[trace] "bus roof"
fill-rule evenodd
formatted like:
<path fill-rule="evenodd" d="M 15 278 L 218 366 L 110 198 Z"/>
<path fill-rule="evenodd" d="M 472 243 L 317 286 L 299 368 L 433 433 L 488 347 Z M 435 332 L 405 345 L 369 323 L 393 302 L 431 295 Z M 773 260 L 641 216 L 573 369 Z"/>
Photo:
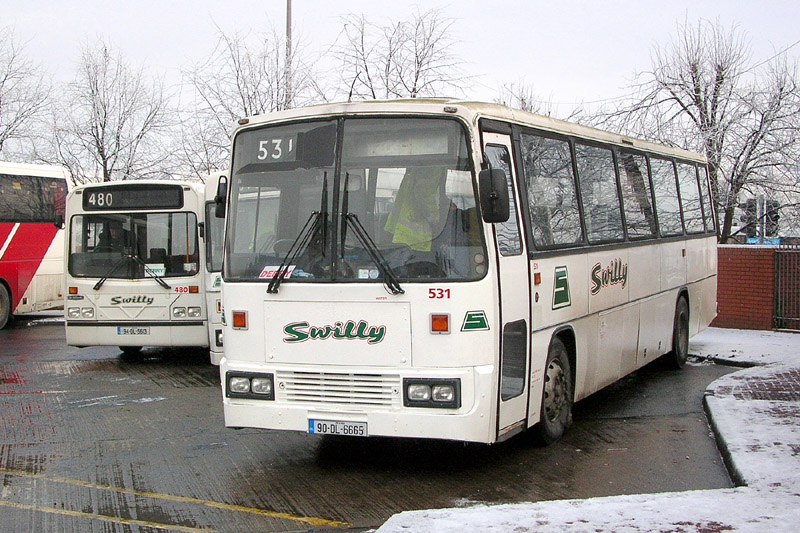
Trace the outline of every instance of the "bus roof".
<path fill-rule="evenodd" d="M 669 157 L 673 157 L 705 163 L 707 159 L 702 154 L 678 148 L 655 143 L 640 139 L 524 111 L 493 103 L 442 98 L 423 99 L 377 100 L 322 104 L 244 118 L 239 121 L 239 128 L 257 125 L 316 117 L 348 115 L 384 115 L 409 114 L 446 116 L 456 115 L 476 126 L 479 119 L 498 120 L 531 127 L 549 132 L 579 137 L 585 139 L 612 144 L 625 148 L 649 151 Z"/>
<path fill-rule="evenodd" d="M 59 166 L 52 165 L 34 164 L 8 162 L 0 161 L 0 174 L 30 176 L 36 176 L 60 178 L 68 178 L 68 172 L 66 168 Z"/>

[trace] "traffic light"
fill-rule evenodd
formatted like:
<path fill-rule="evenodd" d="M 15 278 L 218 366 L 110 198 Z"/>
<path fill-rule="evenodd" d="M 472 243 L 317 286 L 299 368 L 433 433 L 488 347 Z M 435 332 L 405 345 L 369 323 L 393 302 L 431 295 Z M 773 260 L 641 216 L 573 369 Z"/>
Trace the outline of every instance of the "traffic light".
<path fill-rule="evenodd" d="M 780 205 L 779 201 L 767 199 L 765 203 L 765 209 L 766 213 L 765 218 L 765 235 L 768 237 L 773 237 L 777 236 L 779 225 L 780 211 L 779 213 Z"/>
<path fill-rule="evenodd" d="M 757 201 L 755 198 L 751 198 L 738 206 L 744 211 L 744 214 L 739 217 L 743 227 L 742 232 L 748 237 L 755 237 L 757 234 L 757 226 L 758 208 Z"/>

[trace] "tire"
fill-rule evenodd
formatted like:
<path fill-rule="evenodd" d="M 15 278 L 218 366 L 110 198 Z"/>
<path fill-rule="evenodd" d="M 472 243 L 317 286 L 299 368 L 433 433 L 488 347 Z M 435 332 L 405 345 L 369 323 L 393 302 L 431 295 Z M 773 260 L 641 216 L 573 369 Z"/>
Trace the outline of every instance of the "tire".
<path fill-rule="evenodd" d="M 11 317 L 11 296 L 8 290 L 4 284 L 0 283 L 0 329 L 3 329 L 8 323 Z"/>
<path fill-rule="evenodd" d="M 548 445 L 560 439 L 571 424 L 572 418 L 573 389 L 571 371 L 567 349 L 559 338 L 553 338 L 548 353 L 547 362 L 545 368 L 541 407 L 541 420 L 532 429 L 535 440 L 544 445 Z"/>
<path fill-rule="evenodd" d="M 688 356 L 689 334 L 689 306 L 685 297 L 680 297 L 676 306 L 673 329 L 672 344 L 672 350 L 665 355 L 665 361 L 670 368 L 676 369 L 680 369 L 686 364 Z"/>
<path fill-rule="evenodd" d="M 126 355 L 131 356 L 139 355 L 143 347 L 141 346 L 119 346 L 119 349 Z"/>

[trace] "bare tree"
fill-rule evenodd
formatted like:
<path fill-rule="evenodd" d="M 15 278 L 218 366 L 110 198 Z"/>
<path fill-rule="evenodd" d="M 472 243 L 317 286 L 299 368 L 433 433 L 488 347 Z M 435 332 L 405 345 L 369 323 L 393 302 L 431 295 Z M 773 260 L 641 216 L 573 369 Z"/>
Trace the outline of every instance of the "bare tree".
<path fill-rule="evenodd" d="M 230 132 L 236 120 L 243 117 L 263 114 L 313 102 L 319 98 L 311 68 L 304 59 L 302 47 L 295 42 L 288 57 L 283 40 L 273 31 L 260 35 L 254 46 L 241 34 L 227 35 L 220 30 L 216 48 L 205 60 L 184 73 L 188 87 L 182 112 L 184 125 L 181 144 L 181 154 L 184 168 L 199 176 L 203 176 L 214 170 L 225 166 L 230 143 Z M 292 64 L 292 76 L 286 76 L 286 61 Z M 287 80 L 292 86 L 287 88 Z"/>
<path fill-rule="evenodd" d="M 744 35 L 735 29 L 726 31 L 718 24 L 701 21 L 695 26 L 679 25 L 677 39 L 668 45 L 654 49 L 652 70 L 637 75 L 638 97 L 603 117 L 602 124 L 628 134 L 641 136 L 703 152 L 707 156 L 712 191 L 720 219 L 720 242 L 725 242 L 730 235 L 741 192 L 771 183 L 786 165 L 788 155 L 797 150 L 799 117 L 796 70 L 779 61 L 770 63 L 768 75 L 760 75 L 759 65 L 751 65 L 749 49 Z"/>
<path fill-rule="evenodd" d="M 335 46 L 333 50 L 334 59 L 340 64 L 339 73 L 342 87 L 346 92 L 346 100 L 434 96 L 443 95 L 447 92 L 462 93 L 466 79 L 460 72 L 460 61 L 452 53 L 453 39 L 449 36 L 455 20 L 443 16 L 439 9 L 432 9 L 423 13 L 417 12 L 406 20 L 392 21 L 382 27 L 370 22 L 364 16 L 351 14 L 343 19 L 342 43 Z"/>
<path fill-rule="evenodd" d="M 84 46 L 75 79 L 65 87 L 61 101 L 53 113 L 53 159 L 69 168 L 74 182 L 121 180 L 163 176 L 168 173 L 168 157 L 170 150 L 165 144 L 169 120 L 168 100 L 160 80 L 148 78 L 142 69 L 134 70 L 126 64 L 121 54 L 115 54 L 107 43 L 99 42 L 96 48 Z"/>
<path fill-rule="evenodd" d="M 15 44 L 12 31 L 8 29 L 0 29 L 0 154 L 7 148 L 7 141 L 19 141 L 32 135 L 32 123 L 45 113 L 50 93 L 50 86 L 42 72 L 24 56 L 22 48 Z"/>

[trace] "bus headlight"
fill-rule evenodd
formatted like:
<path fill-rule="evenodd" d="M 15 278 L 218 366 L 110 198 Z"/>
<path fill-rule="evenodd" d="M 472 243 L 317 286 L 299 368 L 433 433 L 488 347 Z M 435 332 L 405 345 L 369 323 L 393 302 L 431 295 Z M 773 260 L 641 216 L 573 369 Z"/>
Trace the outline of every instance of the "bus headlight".
<path fill-rule="evenodd" d="M 246 394 L 250 392 L 250 379 L 245 377 L 241 377 L 231 376 L 228 380 L 228 390 L 230 393 L 241 394 Z"/>
<path fill-rule="evenodd" d="M 67 312 L 68 316 L 68 318 L 80 318 L 81 316 L 81 309 L 76 307 L 70 307 Z"/>
<path fill-rule="evenodd" d="M 275 400 L 274 387 L 274 374 L 265 374 L 245 372 L 228 372 L 226 375 L 226 386 L 225 395 L 229 398 L 241 398 L 267 400 Z"/>
<path fill-rule="evenodd" d="M 273 394 L 273 383 L 271 377 L 255 377 L 251 379 L 251 389 L 254 394 L 267 395 Z"/>
<path fill-rule="evenodd" d="M 81 308 L 81 314 L 82 318 L 88 318 L 86 319 L 94 318 L 95 315 L 94 308 L 88 307 L 90 308 Z"/>
<path fill-rule="evenodd" d="M 409 407 L 429 407 L 457 409 L 461 407 L 460 387 L 460 379 L 410 378 L 404 378 L 403 383 L 404 387 L 404 406 Z"/>
<path fill-rule="evenodd" d="M 202 312 L 200 307 L 189 307 L 188 310 L 188 316 L 192 318 L 197 318 L 201 316 Z"/>
<path fill-rule="evenodd" d="M 184 318 L 188 315 L 187 314 L 186 308 L 182 307 L 176 307 L 172 309 L 172 317 L 175 318 Z"/>

